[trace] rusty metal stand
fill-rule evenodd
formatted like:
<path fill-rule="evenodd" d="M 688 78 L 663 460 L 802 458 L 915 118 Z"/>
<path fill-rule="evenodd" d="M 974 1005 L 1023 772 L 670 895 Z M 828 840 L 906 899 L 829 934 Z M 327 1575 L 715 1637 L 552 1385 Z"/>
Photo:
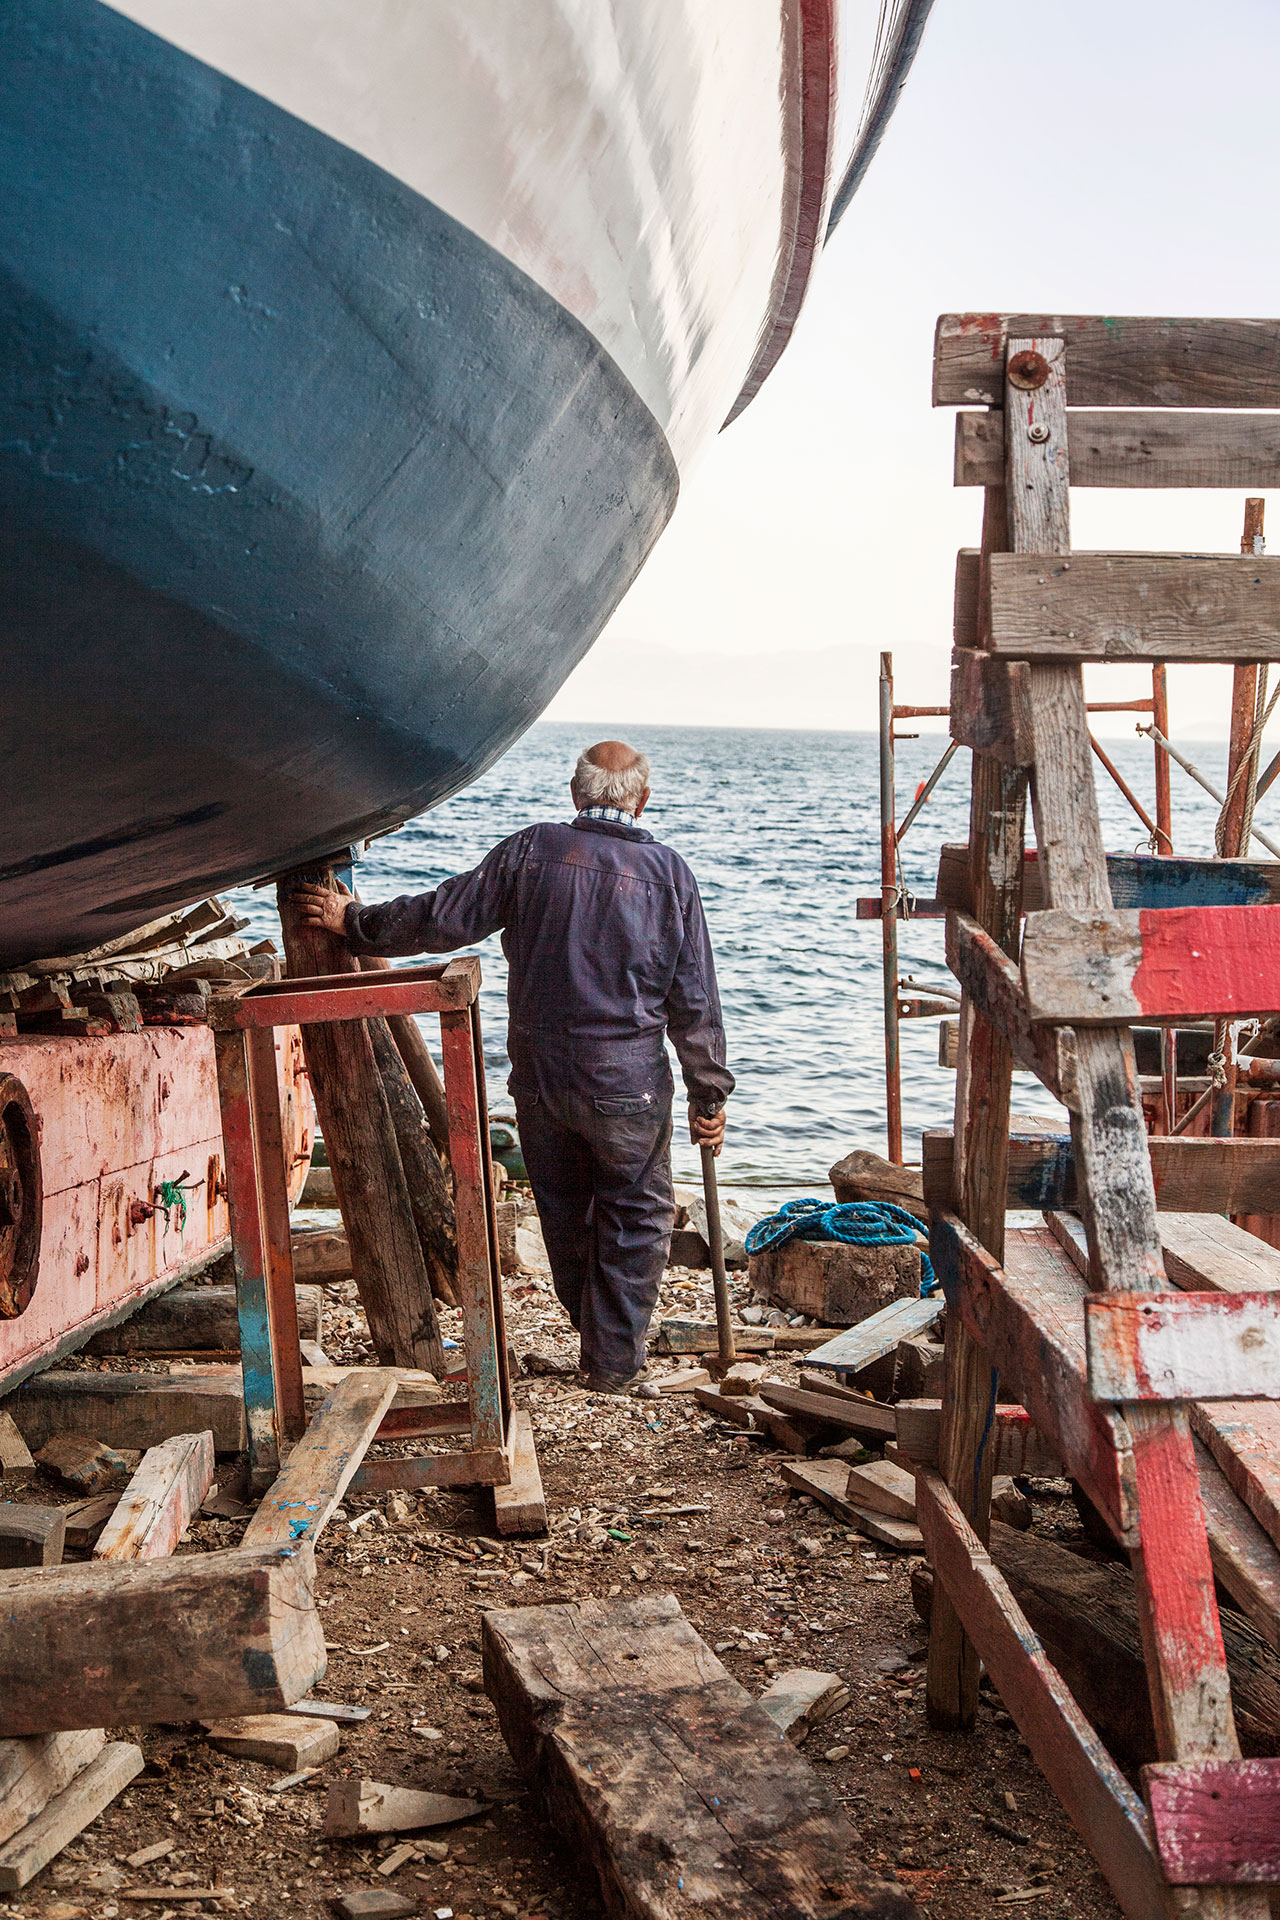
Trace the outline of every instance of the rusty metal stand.
<path fill-rule="evenodd" d="M 364 1462 L 350 1483 L 357 1490 L 454 1485 L 509 1486 L 523 1417 L 513 1414 L 507 1361 L 478 1003 L 481 970 L 478 958 L 468 956 L 443 964 L 267 982 L 213 998 L 209 1017 L 215 1036 L 235 1270 L 251 1477 L 259 1490 L 275 1479 L 283 1453 L 306 1427 L 286 1193 L 278 1137 L 274 1027 L 429 1013 L 439 1014 L 453 1172 L 467 1398 L 385 1414 L 376 1438 L 383 1440 L 460 1435 L 467 1444 L 455 1450 Z M 527 1478 L 532 1447 L 525 1433 L 519 1470 Z"/>

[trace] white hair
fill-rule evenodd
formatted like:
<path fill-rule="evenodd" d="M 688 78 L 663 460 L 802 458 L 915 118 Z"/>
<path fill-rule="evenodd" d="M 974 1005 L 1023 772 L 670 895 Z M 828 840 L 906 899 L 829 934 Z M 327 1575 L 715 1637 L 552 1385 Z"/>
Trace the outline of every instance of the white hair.
<path fill-rule="evenodd" d="M 580 804 L 584 806 L 609 806 L 630 812 L 634 811 L 649 783 L 650 763 L 644 754 L 638 753 L 625 768 L 615 770 L 601 769 L 590 757 L 589 751 L 584 751 L 578 758 L 573 779 L 574 788 Z"/>

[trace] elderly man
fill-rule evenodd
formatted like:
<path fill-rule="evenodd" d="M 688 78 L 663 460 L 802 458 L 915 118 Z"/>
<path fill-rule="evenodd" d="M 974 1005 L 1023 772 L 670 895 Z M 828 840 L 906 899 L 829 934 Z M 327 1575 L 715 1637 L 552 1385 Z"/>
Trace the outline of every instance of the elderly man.
<path fill-rule="evenodd" d="M 557 1293 L 580 1337 L 587 1387 L 607 1393 L 625 1390 L 644 1367 L 646 1335 L 668 1253 L 674 1210 L 670 1166 L 672 1082 L 664 1041 L 672 1039 L 688 1093 L 691 1139 L 721 1150 L 725 1102 L 732 1089 L 711 949 L 698 888 L 684 860 L 638 824 L 650 795 L 647 757 L 621 742 L 606 740 L 581 754 L 570 786 L 577 817 L 570 823 L 530 825 L 502 842 L 475 868 L 428 893 L 365 907 L 314 887 L 298 892 L 304 918 L 344 937 L 355 952 L 393 955 L 449 952 L 500 931 L 509 967 L 509 1083 Z"/>

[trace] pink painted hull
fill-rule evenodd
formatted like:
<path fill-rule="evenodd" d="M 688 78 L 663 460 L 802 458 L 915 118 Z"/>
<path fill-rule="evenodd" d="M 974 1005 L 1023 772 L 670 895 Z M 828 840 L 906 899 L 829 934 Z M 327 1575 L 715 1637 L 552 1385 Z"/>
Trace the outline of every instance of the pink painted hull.
<path fill-rule="evenodd" d="M 150 1027 L 139 1033 L 90 1038 L 27 1036 L 0 1043 L 0 1070 L 23 1081 L 39 1122 L 44 1195 L 39 1274 L 29 1305 L 17 1318 L 0 1319 L 0 1382 L 6 1388 L 84 1342 L 91 1334 L 230 1244 L 223 1153 L 212 1035 L 205 1027 Z M 307 1174 L 314 1131 L 313 1112 L 296 1028 L 279 1034 L 286 1148 L 291 1160 L 290 1191 L 295 1198 Z M 158 1187 L 185 1174 L 188 1199 L 185 1225 L 176 1211 L 153 1210 Z"/>

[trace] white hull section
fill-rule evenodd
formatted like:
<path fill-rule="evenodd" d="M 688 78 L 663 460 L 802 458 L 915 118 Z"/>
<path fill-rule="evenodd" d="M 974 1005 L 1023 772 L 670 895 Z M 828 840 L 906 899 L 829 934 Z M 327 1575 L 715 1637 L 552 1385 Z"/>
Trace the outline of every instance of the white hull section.
<path fill-rule="evenodd" d="M 467 227 L 529 276 L 591 331 L 654 414 L 682 465 L 717 432 L 751 381 L 769 369 L 799 308 L 841 158 L 834 153 L 836 47 L 850 42 L 836 27 L 832 0 L 345 0 L 109 0 L 114 9 L 372 161 Z M 860 99 L 867 68 L 843 77 L 848 99 Z"/>

